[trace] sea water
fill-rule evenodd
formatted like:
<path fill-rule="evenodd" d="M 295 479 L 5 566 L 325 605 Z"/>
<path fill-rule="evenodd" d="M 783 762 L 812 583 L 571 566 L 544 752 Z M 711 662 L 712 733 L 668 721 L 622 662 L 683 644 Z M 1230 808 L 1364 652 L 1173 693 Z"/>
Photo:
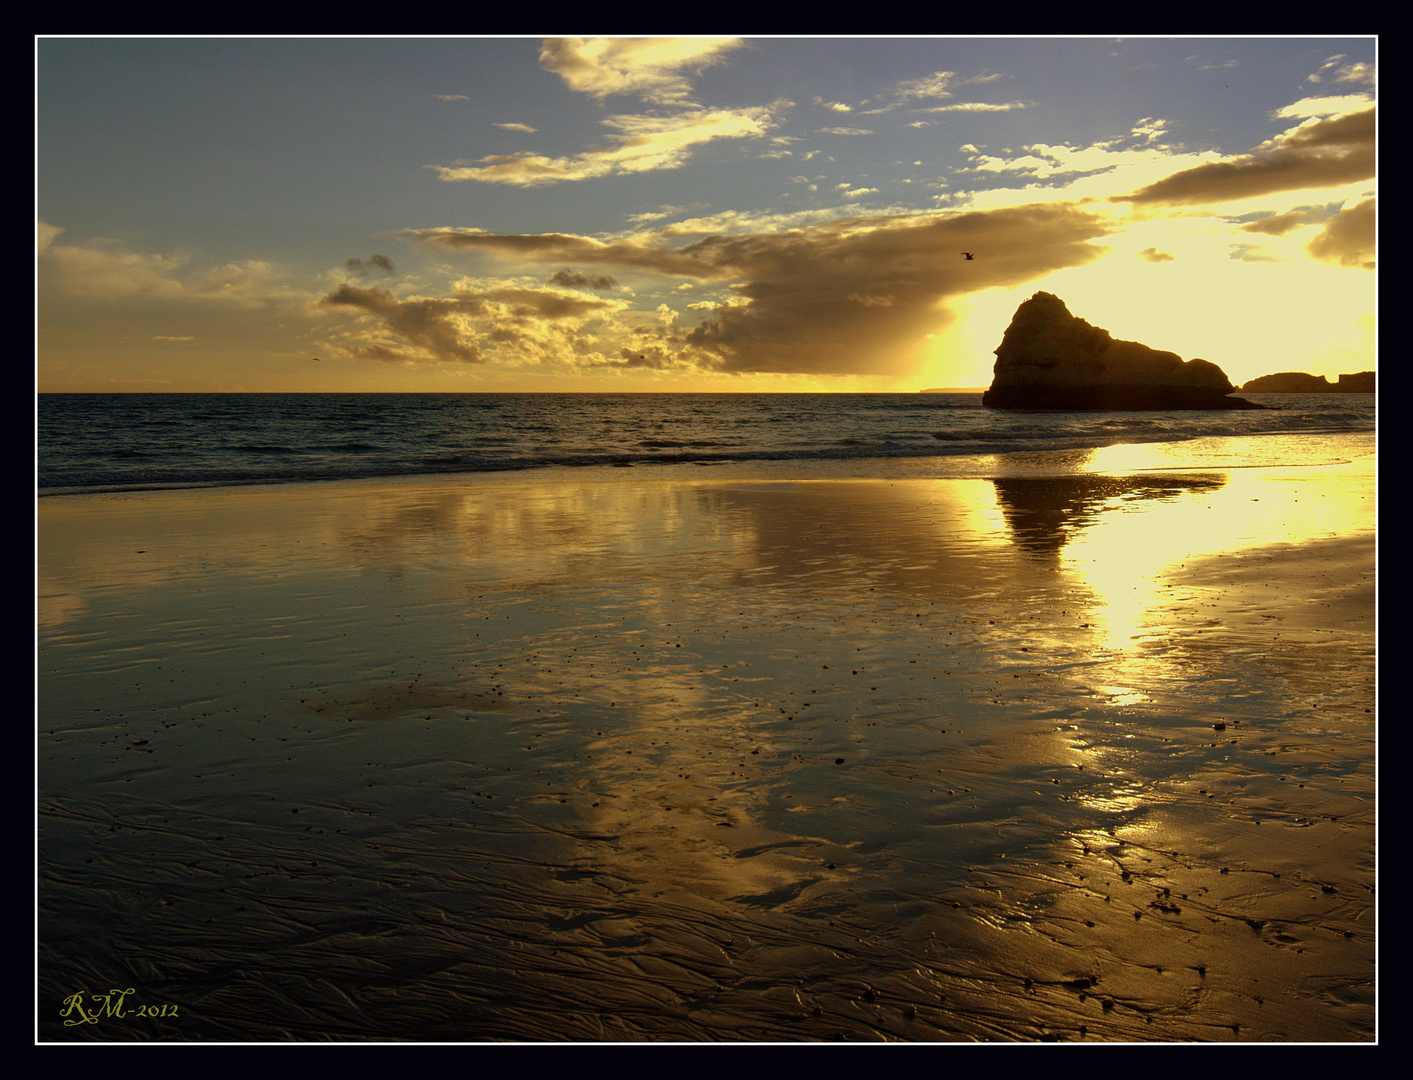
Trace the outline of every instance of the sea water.
<path fill-rule="evenodd" d="M 653 394 L 173 394 L 39 395 L 37 409 L 37 485 L 39 494 L 582 467 L 753 465 L 783 473 L 821 471 L 859 475 L 985 476 L 1045 471 L 1202 468 L 1330 463 L 1373 451 L 1376 397 L 1371 394 L 1249 395 L 1261 410 L 1082 413 L 1007 411 L 984 408 L 979 393 L 861 394 Z M 1110 447 L 1149 447 L 1145 453 L 1116 458 Z"/>

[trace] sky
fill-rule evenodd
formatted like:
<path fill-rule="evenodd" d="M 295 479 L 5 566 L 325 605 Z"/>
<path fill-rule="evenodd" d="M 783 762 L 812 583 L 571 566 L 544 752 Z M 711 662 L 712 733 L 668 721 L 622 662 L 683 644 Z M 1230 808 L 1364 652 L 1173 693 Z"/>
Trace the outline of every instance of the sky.
<path fill-rule="evenodd" d="M 1335 376 L 1376 368 L 1376 38 L 503 38 L 36 38 L 36 374 L 40 392 L 900 391 L 989 385 L 995 350 L 1017 306 L 1038 290 L 1057 294 L 1074 314 L 1122 338 L 1218 364 L 1235 384 L 1279 370 Z"/>

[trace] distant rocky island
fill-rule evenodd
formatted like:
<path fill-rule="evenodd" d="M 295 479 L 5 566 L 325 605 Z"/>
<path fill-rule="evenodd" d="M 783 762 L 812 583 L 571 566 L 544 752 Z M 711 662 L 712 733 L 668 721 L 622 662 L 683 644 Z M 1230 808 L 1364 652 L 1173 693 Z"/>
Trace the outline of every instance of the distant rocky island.
<path fill-rule="evenodd" d="M 1376 377 L 1373 371 L 1338 375 L 1338 383 L 1332 383 L 1325 377 L 1302 372 L 1283 372 L 1262 376 L 1247 382 L 1240 388 L 1243 392 L 1256 393 L 1376 393 Z"/>
<path fill-rule="evenodd" d="M 1258 404 L 1230 396 L 1236 389 L 1218 366 L 1203 359 L 1182 360 L 1176 353 L 1157 350 L 1137 342 L 1114 339 L 1109 332 L 1071 314 L 1060 297 L 1039 291 L 1019 306 L 997 350 L 992 383 L 983 395 L 982 404 L 993 408 L 1053 411 L 1129 411 L 1264 408 Z"/>

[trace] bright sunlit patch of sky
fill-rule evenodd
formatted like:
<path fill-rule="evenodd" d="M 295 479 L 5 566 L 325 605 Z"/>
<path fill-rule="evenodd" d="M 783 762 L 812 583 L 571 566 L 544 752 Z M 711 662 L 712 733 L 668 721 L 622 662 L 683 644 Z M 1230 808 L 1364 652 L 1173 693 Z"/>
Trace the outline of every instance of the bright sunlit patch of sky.
<path fill-rule="evenodd" d="M 1018 304 L 1042 288 L 1114 336 L 1218 363 L 1235 383 L 1278 370 L 1330 375 L 1375 368 L 1375 38 L 1030 39 L 702 38 L 678 39 L 41 39 L 37 40 L 37 373 L 40 390 L 901 390 L 989 383 L 994 350 Z"/>

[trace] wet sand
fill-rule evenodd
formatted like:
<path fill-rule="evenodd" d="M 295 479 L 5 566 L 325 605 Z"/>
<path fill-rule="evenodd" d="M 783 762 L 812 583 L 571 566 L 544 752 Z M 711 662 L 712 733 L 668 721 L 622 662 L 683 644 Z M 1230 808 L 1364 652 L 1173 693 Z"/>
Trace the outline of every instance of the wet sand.
<path fill-rule="evenodd" d="M 39 1039 L 46 1040 L 812 1040 L 1371 1041 L 1375 1036 L 1374 458 L 1338 466 L 984 479 L 851 479 L 686 467 L 46 498 L 39 501 Z"/>

